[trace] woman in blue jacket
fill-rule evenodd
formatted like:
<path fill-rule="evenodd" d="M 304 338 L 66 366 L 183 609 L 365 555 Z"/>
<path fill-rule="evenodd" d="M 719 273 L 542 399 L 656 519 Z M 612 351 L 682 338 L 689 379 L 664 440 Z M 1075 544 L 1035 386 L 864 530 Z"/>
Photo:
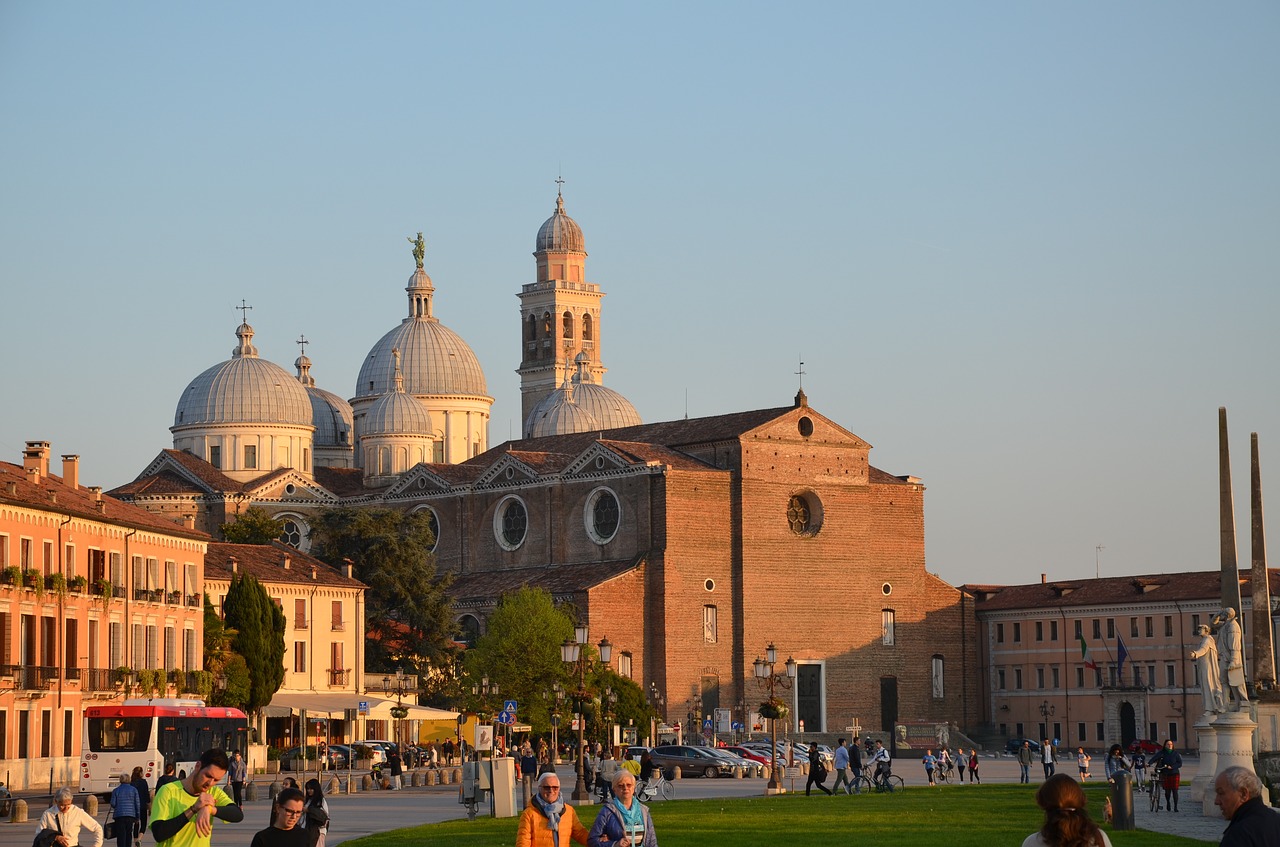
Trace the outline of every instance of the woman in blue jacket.
<path fill-rule="evenodd" d="M 588 836 L 588 847 L 657 847 L 657 840 L 648 808 L 635 799 L 635 777 L 627 770 L 621 768 L 611 781 L 614 797 L 603 804 Z"/>

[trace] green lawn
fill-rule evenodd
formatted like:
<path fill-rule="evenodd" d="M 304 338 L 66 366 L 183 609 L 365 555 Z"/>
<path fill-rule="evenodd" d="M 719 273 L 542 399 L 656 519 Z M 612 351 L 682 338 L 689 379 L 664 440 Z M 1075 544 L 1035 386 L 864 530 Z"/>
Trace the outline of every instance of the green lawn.
<path fill-rule="evenodd" d="M 657 802 L 650 806 L 660 847 L 773 847 L 784 842 L 789 847 L 823 847 L 851 843 L 864 847 L 913 847 L 931 842 L 949 847 L 993 847 L 1018 844 L 1041 824 L 1042 816 L 1028 788 L 1015 785 L 992 785 L 973 790 L 958 786 L 929 789 L 915 787 L 894 795 L 839 796 L 793 794 L 771 798 L 767 797 Z M 405 844 L 441 844 L 462 847 L 513 847 L 518 819 L 480 819 L 474 822 L 459 821 L 408 828 L 345 842 L 343 847 L 401 847 Z M 1114 847 L 1179 847 L 1205 847 L 1203 842 L 1143 831 L 1121 832 L 1107 830 Z M 1099 819 L 1106 789 L 1089 789 L 1090 813 Z M 598 807 L 582 808 L 583 824 L 590 828 Z"/>

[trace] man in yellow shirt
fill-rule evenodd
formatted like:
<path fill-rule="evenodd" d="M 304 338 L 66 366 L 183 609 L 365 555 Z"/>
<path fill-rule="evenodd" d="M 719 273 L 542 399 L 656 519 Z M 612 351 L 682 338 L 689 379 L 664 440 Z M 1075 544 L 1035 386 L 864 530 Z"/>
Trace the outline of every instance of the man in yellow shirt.
<path fill-rule="evenodd" d="M 213 749 L 203 753 L 190 775 L 184 780 L 169 783 L 158 789 L 153 801 L 151 831 L 159 847 L 210 847 L 213 818 L 217 818 L 228 823 L 241 822 L 244 813 L 218 785 L 225 776 L 230 763 L 224 751 Z"/>

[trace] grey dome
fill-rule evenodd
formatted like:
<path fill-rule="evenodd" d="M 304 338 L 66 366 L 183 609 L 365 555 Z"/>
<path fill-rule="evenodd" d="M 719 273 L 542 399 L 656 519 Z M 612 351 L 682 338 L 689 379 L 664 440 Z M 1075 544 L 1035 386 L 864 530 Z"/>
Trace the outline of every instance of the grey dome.
<path fill-rule="evenodd" d="M 585 243 L 582 231 L 578 224 L 565 213 L 563 197 L 558 194 L 555 213 L 542 224 L 537 234 L 535 252 L 556 251 L 585 252 Z"/>
<path fill-rule="evenodd" d="M 312 405 L 305 388 L 283 368 L 269 361 L 258 358 L 256 347 L 252 346 L 253 329 L 246 323 L 239 326 L 236 333 L 240 343 L 233 351 L 233 357 L 204 371 L 189 384 L 180 398 L 175 413 L 174 428 L 205 424 L 268 423 L 310 427 L 312 423 Z"/>
<path fill-rule="evenodd" d="M 535 438 L 595 431 L 604 429 L 592 414 L 577 404 L 574 398 L 574 386 L 567 381 L 562 387 L 554 391 L 536 405 L 525 424 L 526 437 Z"/>
<path fill-rule="evenodd" d="M 405 390 L 410 395 L 463 395 L 486 396 L 485 378 L 477 357 L 464 340 L 434 318 L 410 317 L 382 337 L 372 348 L 360 370 L 356 385 L 355 398 L 385 394 L 393 389 L 393 348 L 402 352 Z"/>
<path fill-rule="evenodd" d="M 415 398 L 401 391 L 388 393 L 379 398 L 369 409 L 362 425 L 362 437 L 381 435 L 431 435 L 432 429 L 429 412 L 423 404 Z"/>
<path fill-rule="evenodd" d="M 312 408 L 312 421 L 316 430 L 313 436 L 313 443 L 316 448 L 327 447 L 352 447 L 353 413 L 351 406 L 344 399 L 333 393 L 316 387 L 307 387 L 307 391 Z"/>
<path fill-rule="evenodd" d="M 643 424 L 642 419 L 632 404 L 621 394 L 602 385 L 591 383 L 575 384 L 574 399 L 576 405 L 588 413 L 598 422 L 601 429 L 613 429 Z"/>

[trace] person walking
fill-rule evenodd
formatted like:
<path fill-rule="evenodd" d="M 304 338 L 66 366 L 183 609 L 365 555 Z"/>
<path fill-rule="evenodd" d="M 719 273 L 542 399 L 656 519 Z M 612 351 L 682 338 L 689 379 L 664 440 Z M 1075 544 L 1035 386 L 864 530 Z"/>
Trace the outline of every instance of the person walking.
<path fill-rule="evenodd" d="M 808 752 L 809 766 L 809 772 L 805 790 L 806 796 L 810 796 L 810 788 L 815 785 L 829 796 L 833 793 L 822 784 L 826 777 L 826 771 L 821 759 L 821 755 L 817 743 L 812 741 Z"/>
<path fill-rule="evenodd" d="M 648 808 L 635 799 L 636 778 L 627 771 L 620 771 L 613 777 L 612 786 L 613 799 L 603 804 L 588 835 L 587 847 L 657 847 L 656 835 Z"/>
<path fill-rule="evenodd" d="M 142 812 L 141 800 L 135 787 L 131 783 L 127 774 L 120 773 L 118 786 L 113 790 L 109 801 L 114 814 L 117 847 L 132 847 L 135 840 L 136 826 Z"/>
<path fill-rule="evenodd" d="M 834 755 L 834 767 L 836 775 L 832 788 L 833 793 L 838 791 L 843 782 L 846 794 L 854 793 L 848 777 L 849 759 L 849 752 L 844 738 L 839 738 Z"/>
<path fill-rule="evenodd" d="M 925 755 L 922 760 L 926 775 L 927 783 L 930 787 L 936 785 L 935 778 L 935 770 L 937 766 L 937 759 L 933 754 L 932 749 L 927 749 Z"/>
<path fill-rule="evenodd" d="M 979 761 L 976 748 L 972 748 L 970 752 L 968 763 L 969 775 L 970 783 L 976 783 L 980 784 L 981 780 L 979 774 Z"/>
<path fill-rule="evenodd" d="M 156 784 L 156 791 L 170 782 L 178 781 L 179 777 L 175 775 L 175 765 L 172 761 L 165 764 L 163 775 L 158 778 Z"/>
<path fill-rule="evenodd" d="M 964 777 L 967 761 L 964 751 L 962 747 L 958 747 L 956 753 L 955 761 L 957 770 L 957 776 L 960 783 L 964 783 Z"/>
<path fill-rule="evenodd" d="M 560 780 L 553 771 L 540 776 L 537 781 L 537 794 L 534 801 L 520 816 L 516 838 L 516 847 L 569 847 L 570 840 L 585 846 L 588 840 L 588 830 L 580 821 L 573 807 L 566 804 L 562 798 Z"/>
<path fill-rule="evenodd" d="M 1176 751 L 1172 740 L 1166 740 L 1164 747 L 1152 760 L 1153 778 L 1160 778 L 1160 786 L 1164 793 L 1164 806 L 1166 810 L 1178 812 L 1180 780 L 1180 773 L 1183 763 L 1181 755 Z M 1157 799 L 1157 811 L 1160 803 Z"/>
<path fill-rule="evenodd" d="M 1047 780 L 1056 773 L 1056 750 L 1049 739 L 1042 740 L 1041 757 L 1044 773 L 1044 779 Z"/>
<path fill-rule="evenodd" d="M 1114 783 L 1116 778 L 1120 773 L 1129 772 L 1132 767 L 1123 754 L 1123 750 L 1119 744 L 1113 744 L 1104 761 L 1104 771 L 1108 783 Z"/>
<path fill-rule="evenodd" d="M 1089 777 L 1089 766 L 1092 758 L 1084 751 L 1082 747 L 1078 747 L 1077 760 L 1080 781 L 1086 781 Z"/>
<path fill-rule="evenodd" d="M 390 771 L 391 787 L 392 790 L 401 790 L 402 786 L 403 763 L 398 750 L 393 748 L 388 761 Z"/>
<path fill-rule="evenodd" d="M 324 847 L 330 822 L 330 809 L 318 779 L 308 779 L 305 788 L 305 802 L 304 813 L 299 824 L 307 830 L 309 847 Z"/>
<path fill-rule="evenodd" d="M 1132 759 L 1132 767 L 1137 787 L 1141 787 L 1146 784 L 1147 774 L 1147 760 L 1145 755 L 1140 748 L 1135 753 Z"/>
<path fill-rule="evenodd" d="M 73 804 L 73 795 L 70 788 L 62 787 L 55 794 L 53 804 L 40 817 L 37 835 L 48 829 L 57 833 L 50 847 L 78 847 L 81 830 L 87 830 L 94 835 L 93 847 L 102 847 L 104 836 L 102 826 L 91 816 Z"/>
<path fill-rule="evenodd" d="M 138 819 L 135 825 L 135 843 L 141 843 L 141 837 L 146 831 L 151 803 L 151 792 L 141 766 L 135 766 L 132 772 L 131 784 L 138 792 L 140 800 L 140 811 Z"/>
<path fill-rule="evenodd" d="M 538 761 L 530 744 L 527 740 L 522 744 L 519 765 L 523 797 L 523 807 L 527 807 L 532 801 L 535 793 L 534 786 L 538 771 Z"/>
<path fill-rule="evenodd" d="M 232 755 L 228 772 L 229 783 L 232 790 L 233 801 L 236 805 L 242 806 L 243 791 L 247 775 L 247 766 L 239 751 L 235 751 Z"/>
<path fill-rule="evenodd" d="M 863 772 L 863 768 L 862 749 L 855 738 L 849 747 L 849 759 L 852 783 L 850 787 L 853 793 L 860 793 L 861 787 L 860 778 Z"/>
<path fill-rule="evenodd" d="M 244 813 L 218 785 L 225 777 L 229 764 L 225 752 L 211 748 L 201 755 L 191 773 L 184 779 L 166 785 L 156 793 L 151 826 L 151 832 L 157 843 L 156 847 L 210 847 L 213 818 L 229 823 L 237 823 L 243 820 Z"/>
<path fill-rule="evenodd" d="M 275 800 L 271 825 L 253 836 L 250 847 L 308 847 L 308 834 L 300 824 L 305 811 L 305 803 L 303 793 L 295 788 L 288 788 L 280 791 Z"/>
<path fill-rule="evenodd" d="M 1020 784 L 1029 784 L 1029 769 L 1033 761 L 1033 753 L 1028 740 L 1024 740 L 1022 745 L 1017 752 L 1017 759 L 1020 769 Z"/>

